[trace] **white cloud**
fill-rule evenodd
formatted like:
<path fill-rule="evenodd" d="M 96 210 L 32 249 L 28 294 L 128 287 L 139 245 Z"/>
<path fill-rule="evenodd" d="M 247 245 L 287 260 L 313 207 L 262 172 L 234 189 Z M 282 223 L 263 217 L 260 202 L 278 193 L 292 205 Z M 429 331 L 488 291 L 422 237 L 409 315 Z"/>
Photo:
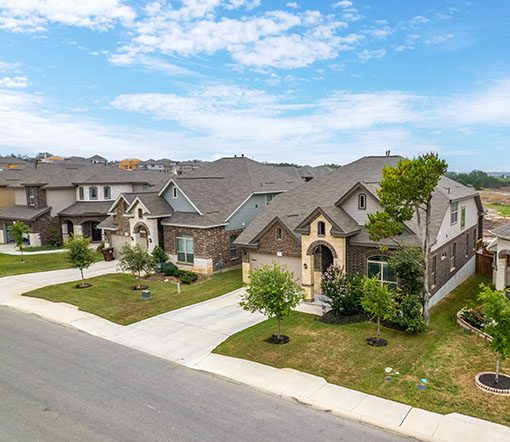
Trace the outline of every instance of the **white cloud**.
<path fill-rule="evenodd" d="M 332 4 L 333 9 L 334 8 L 339 8 L 337 7 L 344 8 L 348 8 L 353 6 L 353 4 L 352 2 L 347 0 L 342 0 L 344 1 L 339 1 Z"/>
<path fill-rule="evenodd" d="M 367 34 L 375 38 L 380 40 L 385 39 L 391 35 L 392 31 L 392 30 L 389 26 L 385 25 L 380 27 L 370 29 L 364 32 Z"/>
<path fill-rule="evenodd" d="M 19 76 L 16 76 L 12 77 L 0 77 L 0 88 L 27 88 L 29 85 L 29 80 L 25 77 Z"/>
<path fill-rule="evenodd" d="M 450 33 L 448 34 L 444 34 L 435 36 L 424 41 L 425 44 L 430 45 L 439 45 L 444 43 L 453 38 L 455 36 L 454 35 Z"/>
<path fill-rule="evenodd" d="M 365 49 L 359 53 L 358 57 L 362 63 L 366 62 L 371 59 L 378 59 L 382 58 L 386 55 L 386 51 L 385 49 L 381 49 L 371 50 Z"/>
<path fill-rule="evenodd" d="M 95 29 L 107 29 L 117 22 L 128 22 L 134 19 L 135 14 L 132 8 L 124 4 L 119 0 L 88 0 L 84 1 L 68 0 L 0 0 L 0 29 L 12 32 L 44 32 L 50 23 L 57 23 L 65 25 L 87 27 Z"/>
<path fill-rule="evenodd" d="M 299 7 L 299 4 L 296 2 L 287 2 L 285 6 L 289 8 L 296 9 L 300 8 Z"/>

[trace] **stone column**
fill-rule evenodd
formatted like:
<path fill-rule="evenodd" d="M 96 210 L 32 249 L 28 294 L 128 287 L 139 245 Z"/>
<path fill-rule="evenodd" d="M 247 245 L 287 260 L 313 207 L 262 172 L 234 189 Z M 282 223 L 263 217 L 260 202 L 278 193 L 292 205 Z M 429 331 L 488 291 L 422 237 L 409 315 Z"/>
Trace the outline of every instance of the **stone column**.
<path fill-rule="evenodd" d="M 83 228 L 81 224 L 75 224 L 73 228 L 74 230 L 74 235 L 78 236 L 82 236 L 83 234 Z"/>
<path fill-rule="evenodd" d="M 306 253 L 302 255 L 302 284 L 305 294 L 305 300 L 309 301 L 313 301 L 314 297 L 314 279 L 313 275 L 314 271 L 314 259 L 313 255 L 307 255 Z"/>

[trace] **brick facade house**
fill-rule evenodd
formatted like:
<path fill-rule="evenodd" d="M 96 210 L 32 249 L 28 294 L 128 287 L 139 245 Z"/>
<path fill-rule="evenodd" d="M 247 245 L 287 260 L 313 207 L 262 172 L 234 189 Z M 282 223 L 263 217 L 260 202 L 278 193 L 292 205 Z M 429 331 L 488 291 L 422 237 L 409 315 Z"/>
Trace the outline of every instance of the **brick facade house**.
<path fill-rule="evenodd" d="M 108 244 L 117 250 L 125 244 L 138 244 L 151 252 L 157 244 L 161 246 L 173 261 L 181 268 L 205 274 L 242 264 L 235 240 L 257 215 L 270 203 L 274 196 L 299 185 L 300 181 L 289 176 L 273 167 L 261 164 L 242 156 L 231 158 L 224 158 L 207 164 L 182 176 L 170 178 L 158 193 L 122 193 L 108 211 L 109 217 L 99 225 L 106 237 Z"/>
<path fill-rule="evenodd" d="M 382 169 L 386 164 L 395 166 L 401 157 L 388 156 L 384 157 L 365 157 L 275 198 L 271 205 L 242 233 L 236 243 L 242 249 L 244 282 L 249 282 L 250 271 L 262 264 L 276 261 L 287 266 L 301 283 L 308 300 L 320 295 L 322 274 L 333 262 L 349 272 L 378 277 L 383 281 L 392 285 L 397 283 L 388 268 L 388 259 L 395 247 L 395 242 L 387 239 L 377 243 L 370 240 L 365 225 L 368 220 L 367 214 L 381 210 L 377 194 L 378 184 L 382 176 Z M 483 211 L 479 195 L 474 191 L 443 176 L 433 195 L 431 233 L 433 237 L 429 279 L 433 305 L 474 272 L 476 244 L 480 234 L 483 220 Z M 415 222 L 410 222 L 398 240 L 403 245 L 419 245 L 418 229 Z"/>

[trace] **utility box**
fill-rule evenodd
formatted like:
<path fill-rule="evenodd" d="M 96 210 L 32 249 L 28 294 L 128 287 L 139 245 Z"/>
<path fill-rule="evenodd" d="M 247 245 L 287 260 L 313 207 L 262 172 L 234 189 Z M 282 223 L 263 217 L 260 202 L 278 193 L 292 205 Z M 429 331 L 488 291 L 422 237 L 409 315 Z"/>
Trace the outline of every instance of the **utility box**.
<path fill-rule="evenodd" d="M 152 294 L 150 290 L 145 290 L 141 291 L 141 299 L 144 300 L 150 300 L 152 298 Z"/>

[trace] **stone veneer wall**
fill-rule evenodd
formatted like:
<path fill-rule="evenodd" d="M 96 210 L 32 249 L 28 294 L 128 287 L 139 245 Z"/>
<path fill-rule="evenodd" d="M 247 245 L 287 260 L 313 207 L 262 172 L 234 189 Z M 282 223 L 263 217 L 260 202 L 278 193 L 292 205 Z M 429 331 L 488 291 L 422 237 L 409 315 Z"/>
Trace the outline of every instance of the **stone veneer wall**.
<path fill-rule="evenodd" d="M 129 236 L 131 234 L 130 227 L 129 218 L 125 217 L 125 212 L 128 206 L 123 200 L 117 205 L 116 213 L 113 217 L 115 224 L 117 224 L 118 228 L 114 234 L 125 235 Z"/>
<path fill-rule="evenodd" d="M 29 194 L 28 190 L 29 188 L 30 187 L 35 189 L 35 208 L 43 208 L 47 207 L 47 203 L 46 190 L 36 186 L 27 186 L 25 189 L 26 195 L 27 207 L 29 207 Z"/>
<path fill-rule="evenodd" d="M 218 263 L 223 262 L 223 269 L 241 264 L 241 250 L 238 254 L 238 258 L 234 259 L 230 259 L 230 246 L 229 237 L 232 235 L 239 235 L 243 230 L 234 230 L 226 232 L 224 227 L 216 227 L 207 229 L 203 228 L 193 228 L 170 226 L 163 226 L 163 237 L 164 249 L 175 262 L 177 255 L 177 235 L 190 235 L 193 237 L 194 253 L 194 264 L 179 263 L 180 267 L 201 273 L 211 273 L 215 270 Z"/>

